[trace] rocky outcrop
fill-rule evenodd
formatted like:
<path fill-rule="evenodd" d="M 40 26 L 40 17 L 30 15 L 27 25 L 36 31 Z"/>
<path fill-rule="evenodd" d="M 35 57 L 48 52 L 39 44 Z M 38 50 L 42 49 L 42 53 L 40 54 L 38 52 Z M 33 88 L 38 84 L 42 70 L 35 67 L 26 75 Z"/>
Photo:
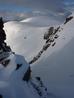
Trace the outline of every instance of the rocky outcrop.
<path fill-rule="evenodd" d="M 23 80 L 28 82 L 30 80 L 31 76 L 31 69 L 30 66 L 24 75 Z"/>
<path fill-rule="evenodd" d="M 52 27 L 50 27 L 47 32 L 46 31 L 43 38 L 45 41 L 45 43 L 42 48 L 39 52 L 29 63 L 30 64 L 32 64 L 38 60 L 41 56 L 43 52 L 47 50 L 50 46 L 54 47 L 56 43 L 55 40 L 60 36 L 56 33 L 58 32 L 58 33 L 64 29 L 60 26 L 56 27 L 58 28 Z M 71 17 L 67 17 L 64 23 L 64 24 L 68 23 L 72 18 L 73 20 L 73 16 L 69 16 Z"/>
<path fill-rule="evenodd" d="M 72 18 L 73 20 L 73 16 L 69 16 L 71 17 L 67 17 L 64 23 L 65 24 L 71 20 Z"/>
<path fill-rule="evenodd" d="M 44 51 L 46 51 L 50 46 L 54 47 L 56 43 L 55 40 L 56 39 L 59 37 L 57 33 L 60 29 L 60 26 L 56 28 L 52 27 L 50 27 L 47 32 L 47 33 L 44 34 L 44 40 L 46 40 L 45 43 L 42 48 L 39 52 L 29 63 L 29 64 L 33 64 L 35 62 L 40 58 Z"/>
<path fill-rule="evenodd" d="M 54 31 L 54 27 L 50 27 L 48 30 L 48 32 L 44 34 L 44 39 L 46 40 L 52 35 Z"/>

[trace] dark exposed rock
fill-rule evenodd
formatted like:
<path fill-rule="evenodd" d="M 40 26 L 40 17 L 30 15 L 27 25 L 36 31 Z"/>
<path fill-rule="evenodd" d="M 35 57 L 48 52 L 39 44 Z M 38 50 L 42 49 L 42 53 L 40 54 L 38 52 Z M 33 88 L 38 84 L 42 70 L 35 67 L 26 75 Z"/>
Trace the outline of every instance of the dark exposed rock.
<path fill-rule="evenodd" d="M 43 52 L 43 50 L 42 50 L 37 54 L 41 55 Z"/>
<path fill-rule="evenodd" d="M 33 58 L 34 63 L 37 59 L 38 60 L 37 56 Z"/>
<path fill-rule="evenodd" d="M 9 57 L 10 53 L 8 52 L 3 52 L 1 53 L 0 54 L 0 63 L 8 57 Z"/>
<path fill-rule="evenodd" d="M 55 42 L 51 45 L 53 46 L 57 43 Z"/>
<path fill-rule="evenodd" d="M 51 40 L 49 39 L 47 39 L 46 42 L 47 43 Z"/>
<path fill-rule="evenodd" d="M 24 75 L 23 80 L 28 82 L 31 77 L 31 68 L 29 67 L 27 71 Z"/>
<path fill-rule="evenodd" d="M 6 59 L 8 60 L 4 60 L 3 62 L 0 63 L 5 67 L 7 67 L 10 62 L 10 59 Z"/>
<path fill-rule="evenodd" d="M 47 88 L 45 88 L 45 91 L 47 91 Z"/>
<path fill-rule="evenodd" d="M 53 34 L 54 28 L 55 27 L 50 27 L 48 31 L 49 36 L 50 35 Z"/>
<path fill-rule="evenodd" d="M 39 86 L 37 85 L 31 81 L 31 84 L 33 87 L 37 92 L 39 96 L 42 96 L 42 92 Z"/>
<path fill-rule="evenodd" d="M 46 33 L 45 32 L 44 37 L 45 40 L 49 38 L 48 34 Z"/>
<path fill-rule="evenodd" d="M 49 44 L 51 43 L 47 44 L 43 46 L 43 50 L 46 51 L 47 49 L 51 44 Z"/>
<path fill-rule="evenodd" d="M 34 62 L 34 60 L 32 60 L 28 63 L 31 64 L 35 63 Z"/>
<path fill-rule="evenodd" d="M 8 46 L 7 45 L 5 41 L 6 39 L 6 34 L 3 28 L 4 28 L 4 23 L 2 17 L 0 17 L 0 51 L 2 48 L 3 52 L 10 52 L 11 50 L 12 49 Z"/>
<path fill-rule="evenodd" d="M 40 77 L 36 77 L 36 78 L 39 82 L 41 80 Z"/>
<path fill-rule="evenodd" d="M 50 36 L 51 35 L 52 35 L 54 31 L 54 27 L 50 27 L 48 30 L 48 32 L 44 34 L 44 39 L 47 40 Z"/>
<path fill-rule="evenodd" d="M 30 64 L 31 64 L 38 60 L 40 56 L 41 55 L 38 55 L 32 59 L 29 63 Z"/>
<path fill-rule="evenodd" d="M 33 58 L 34 59 L 30 61 L 29 64 L 31 64 L 38 60 L 41 56 L 42 52 L 43 54 L 43 48 L 38 54 L 37 56 Z"/>
<path fill-rule="evenodd" d="M 57 39 L 59 36 L 56 34 L 54 38 Z"/>
<path fill-rule="evenodd" d="M 16 66 L 16 70 L 17 70 L 23 65 L 21 64 L 17 64 Z"/>
<path fill-rule="evenodd" d="M 73 16 L 69 16 L 71 17 L 67 17 L 65 22 L 63 23 L 65 24 L 71 20 L 72 18 L 73 20 Z"/>
<path fill-rule="evenodd" d="M 58 31 L 59 31 L 60 27 L 60 26 L 56 28 L 54 32 L 55 35 Z"/>
<path fill-rule="evenodd" d="M 43 49 L 39 52 L 43 53 Z"/>
<path fill-rule="evenodd" d="M 39 77 L 35 77 L 34 81 L 33 78 L 30 82 L 33 87 L 41 98 L 47 98 L 48 95 L 49 97 L 48 93 L 47 86 L 46 88 L 41 78 Z"/>
<path fill-rule="evenodd" d="M 5 46 L 5 50 L 6 52 L 10 52 L 11 50 L 10 46 Z"/>
<path fill-rule="evenodd" d="M 6 39 L 6 35 L 4 29 L 3 30 L 4 24 L 2 17 L 0 19 L 0 48 L 4 49 L 3 48 L 3 44 Z"/>
<path fill-rule="evenodd" d="M 50 41 L 50 43 L 55 41 L 53 40 L 55 39 L 50 39 L 49 43 Z"/>
<path fill-rule="evenodd" d="M 54 42 L 54 39 L 52 38 L 50 38 L 46 40 L 46 43 L 51 42 L 49 43 Z"/>
<path fill-rule="evenodd" d="M 36 57 L 36 58 L 40 58 L 41 55 L 39 53 Z"/>

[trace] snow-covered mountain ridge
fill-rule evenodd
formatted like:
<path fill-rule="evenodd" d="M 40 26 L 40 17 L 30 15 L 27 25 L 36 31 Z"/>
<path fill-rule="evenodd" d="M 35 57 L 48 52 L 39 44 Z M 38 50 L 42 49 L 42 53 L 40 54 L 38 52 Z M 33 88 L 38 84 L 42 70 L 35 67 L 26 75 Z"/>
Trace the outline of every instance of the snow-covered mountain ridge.
<path fill-rule="evenodd" d="M 55 21 L 53 22 L 52 23 L 53 19 L 45 17 L 37 17 L 39 18 L 35 17 L 37 18 L 33 18 L 31 19 L 35 21 L 34 22 L 30 21 L 24 22 L 18 22 L 14 21 L 5 23 L 5 24 L 4 28 L 7 34 L 7 42 L 10 46 L 11 45 L 12 50 L 16 52 L 17 53 L 19 53 L 25 57 L 27 61 L 30 61 L 33 57 L 33 56 L 37 54 L 38 52 L 42 47 L 45 42 L 45 40 L 43 40 L 44 33 L 47 32 L 48 29 L 51 25 L 51 23 L 53 27 L 55 25 L 53 24 L 58 25 L 58 21 L 59 23 L 58 19 L 57 22 L 54 18 Z M 22 45 L 23 47 L 21 50 Z M 14 36 L 13 34 L 14 32 Z M 50 25 L 47 25 L 48 24 Z M 15 44 L 16 43 L 18 44 Z"/>
<path fill-rule="evenodd" d="M 8 86 L 4 88 L 8 90 L 5 94 L 7 97 L 3 97 L 6 98 L 8 98 L 8 94 L 9 89 L 12 88 L 12 90 L 10 91 L 11 95 L 9 95 L 9 97 L 13 96 L 13 98 L 20 98 L 22 95 L 22 98 L 24 98 L 24 96 L 27 98 L 40 98 L 40 95 L 42 95 L 41 98 L 62 98 L 73 98 L 74 96 L 74 92 L 73 94 L 74 88 L 73 90 L 74 85 L 73 83 L 74 79 L 73 77 L 74 73 L 73 71 L 74 59 L 73 61 L 74 53 L 73 55 L 74 49 L 73 44 L 74 32 L 73 34 L 74 29 L 73 24 L 74 26 L 74 18 L 71 19 L 71 20 L 66 23 L 65 22 L 61 25 L 55 25 L 54 28 L 54 32 L 57 30 L 57 32 L 54 34 L 53 34 L 46 39 L 44 39 L 44 35 L 47 34 L 49 28 L 53 26 L 48 26 L 42 27 L 34 26 L 28 23 L 14 22 L 9 22 L 5 24 L 5 29 L 7 33 L 7 41 L 9 45 L 11 45 L 13 51 L 14 51 L 17 53 L 21 54 L 26 58 L 28 62 L 37 54 L 42 49 L 44 45 L 48 45 L 51 46 L 46 48 L 44 46 L 44 51 L 38 60 L 38 61 L 31 65 L 32 71 L 32 79 L 30 80 L 29 80 L 28 84 L 24 83 L 25 82 L 20 81 L 20 74 L 17 73 L 23 72 L 25 68 L 22 67 L 20 71 L 14 71 L 12 72 L 14 73 L 9 76 L 13 76 L 9 78 L 7 78 L 11 80 L 10 83 L 10 86 L 6 84 L 4 85 L 6 86 Z M 47 97 L 48 93 L 45 92 L 46 89 L 45 87 L 41 88 L 40 89 L 41 82 L 37 83 L 39 82 L 37 81 L 41 79 L 38 77 L 36 76 L 40 76 L 42 79 L 44 83 L 48 88 L 49 94 Z M 18 81 L 15 79 L 19 79 L 20 82 L 17 83 L 14 83 L 14 80 Z M 5 91 L 3 87 L 1 89 L 3 95 Z M 55 40 L 50 43 L 50 39 L 50 38 Z M 33 80 L 33 77 L 37 77 L 36 79 Z M 21 58 L 18 60 L 20 64 Z M 14 92 L 20 92 L 19 94 Z M 12 83 L 13 84 L 13 88 L 11 85 Z M 14 58 L 16 57 L 19 58 L 16 55 Z M 14 70 L 17 68 L 15 66 Z M 23 86 L 24 84 L 25 88 L 23 88 Z M 12 60 L 15 62 L 15 59 Z M 8 77 L 8 74 L 6 74 L 7 76 Z M 44 92 L 46 93 L 42 94 Z M 52 44 L 50 45 L 48 44 Z M 16 65 L 15 63 L 14 65 Z M 11 69 L 13 69 L 12 67 Z M 21 71 L 22 69 L 23 71 Z M 1 83 L 3 83 L 2 81 Z M 18 84 L 20 83 L 20 85 Z M 41 23 L 40 24 L 41 26 Z M 12 59 L 12 56 L 11 57 Z M 26 64 L 27 66 L 27 63 Z M 8 68 L 9 70 L 9 67 Z M 22 74 L 23 76 L 23 73 Z M 58 28 L 58 30 L 57 29 Z"/>
<path fill-rule="evenodd" d="M 45 43 L 42 48 L 38 53 L 30 62 L 30 64 L 31 64 L 37 61 L 45 51 L 49 48 L 50 50 L 50 48 L 54 50 L 55 52 L 57 48 L 58 50 L 64 47 L 68 42 L 69 41 L 71 40 L 74 34 L 72 33 L 74 32 L 70 32 L 70 34 L 68 31 L 68 34 L 65 33 L 67 29 L 68 30 L 69 23 L 68 22 L 72 23 L 74 21 L 73 18 L 73 16 L 68 16 L 70 17 L 66 18 L 65 22 L 63 24 L 56 27 L 50 27 L 46 33 L 44 35 L 44 40 L 46 40 Z M 52 50 L 49 52 L 53 53 Z M 56 44 L 59 44 L 57 47 Z M 60 40 L 60 41 L 57 40 L 61 39 Z M 61 42 L 64 41 L 64 43 Z M 55 49 L 52 48 L 55 47 Z M 72 22 L 70 22 L 71 20 Z M 72 26 L 72 28 L 73 28 L 73 27 Z M 69 27 L 69 29 L 70 29 L 70 28 Z M 61 45 L 61 43 L 62 43 L 62 44 Z"/>

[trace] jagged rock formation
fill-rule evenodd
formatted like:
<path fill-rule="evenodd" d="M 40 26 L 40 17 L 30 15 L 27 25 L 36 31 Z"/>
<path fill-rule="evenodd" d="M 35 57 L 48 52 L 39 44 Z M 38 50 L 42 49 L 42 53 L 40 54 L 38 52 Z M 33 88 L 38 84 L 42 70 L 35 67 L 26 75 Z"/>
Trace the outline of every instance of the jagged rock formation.
<path fill-rule="evenodd" d="M 55 40 L 56 39 L 59 37 L 57 33 L 60 29 L 61 31 L 61 27 L 60 26 L 54 29 L 54 27 L 51 27 L 47 30 L 49 31 L 45 33 L 44 36 L 44 40 L 46 40 L 46 41 L 39 53 L 38 52 L 37 56 L 34 57 L 29 63 L 29 64 L 33 64 L 35 62 L 40 58 L 44 51 L 46 51 L 51 45 L 52 47 L 55 46 L 56 43 Z"/>
<path fill-rule="evenodd" d="M 50 27 L 48 30 L 48 32 L 44 34 L 44 39 L 48 40 L 46 39 L 50 38 L 48 37 L 52 35 L 54 31 L 54 27 Z"/>
<path fill-rule="evenodd" d="M 73 20 L 73 16 L 69 16 L 71 17 L 67 17 L 64 23 L 65 24 L 71 20 L 72 18 Z"/>

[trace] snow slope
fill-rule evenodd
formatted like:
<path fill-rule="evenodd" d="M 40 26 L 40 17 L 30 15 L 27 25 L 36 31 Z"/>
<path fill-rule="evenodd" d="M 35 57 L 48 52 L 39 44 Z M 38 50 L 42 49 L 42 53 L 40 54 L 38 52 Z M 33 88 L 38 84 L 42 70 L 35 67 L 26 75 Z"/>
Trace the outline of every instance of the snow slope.
<path fill-rule="evenodd" d="M 7 34 L 7 43 L 11 46 L 12 50 L 16 52 L 18 54 L 20 54 L 24 56 L 27 61 L 29 61 L 36 53 L 37 55 L 37 53 L 42 46 L 45 41 L 41 40 L 43 39 L 43 31 L 44 33 L 47 29 L 47 27 L 45 27 L 43 28 L 30 26 L 24 23 L 14 22 L 9 22 L 5 24 L 5 30 Z"/>
<path fill-rule="evenodd" d="M 74 98 L 74 83 L 73 85 L 74 79 L 74 73 L 73 68 L 74 70 L 73 64 L 74 66 L 74 59 L 73 61 L 74 53 L 73 55 L 74 49 L 74 43 L 73 45 L 74 37 L 74 18 L 66 24 L 64 24 L 60 25 L 60 32 L 58 31 L 57 33 L 59 37 L 56 39 L 55 40 L 56 44 L 52 47 L 52 44 L 54 43 L 51 43 L 50 47 L 44 52 L 37 62 L 35 62 L 32 66 L 32 72 L 33 70 L 32 76 L 40 76 L 44 82 L 45 85 L 47 86 L 51 96 L 49 97 L 52 98 Z M 5 24 L 5 29 L 7 33 L 7 41 L 9 45 L 11 45 L 12 50 L 23 55 L 28 60 L 26 61 L 30 61 L 42 48 L 45 43 L 45 40 L 43 39 L 44 33 L 48 31 L 47 29 L 51 26 L 43 27 L 39 27 L 35 25 L 34 27 L 33 23 L 36 24 L 36 23 L 32 22 L 36 20 L 30 19 L 29 20 L 25 20 L 22 24 L 22 22 L 9 22 Z M 55 28 L 58 27 L 56 24 Z M 30 23 L 31 23 L 33 24 L 29 24 Z M 14 37 L 13 35 L 14 33 Z"/>
<path fill-rule="evenodd" d="M 73 55 L 74 51 L 74 18 L 66 24 L 64 25 L 63 23 L 60 27 L 62 28 L 60 28 L 60 32 L 58 32 L 56 33 L 60 36 L 55 40 L 56 43 L 54 47 L 51 46 L 53 45 L 50 46 L 46 52 L 42 54 L 41 58 L 35 63 L 34 63 L 32 67 L 33 73 L 33 75 L 40 75 L 44 81 L 44 82 L 47 86 L 49 90 L 52 94 L 56 96 L 56 98 L 74 98 L 74 62 L 73 57 L 74 59 L 74 53 Z"/>
<path fill-rule="evenodd" d="M 33 57 L 33 56 L 37 54 L 38 52 L 42 47 L 45 42 L 43 39 L 44 34 L 47 30 L 49 28 L 48 23 L 50 24 L 51 23 L 51 19 L 50 19 L 46 17 L 38 17 L 34 18 L 34 17 L 30 19 L 29 18 L 29 22 L 28 19 L 24 21 L 28 21 L 26 22 L 18 22 L 14 21 L 5 23 L 4 28 L 6 32 L 7 36 L 7 43 L 11 46 L 12 50 L 16 52 L 17 54 L 19 53 L 25 57 L 27 61 L 30 61 Z M 56 24 L 58 24 L 58 21 L 53 22 Z M 38 22 L 38 26 L 36 25 Z"/>

